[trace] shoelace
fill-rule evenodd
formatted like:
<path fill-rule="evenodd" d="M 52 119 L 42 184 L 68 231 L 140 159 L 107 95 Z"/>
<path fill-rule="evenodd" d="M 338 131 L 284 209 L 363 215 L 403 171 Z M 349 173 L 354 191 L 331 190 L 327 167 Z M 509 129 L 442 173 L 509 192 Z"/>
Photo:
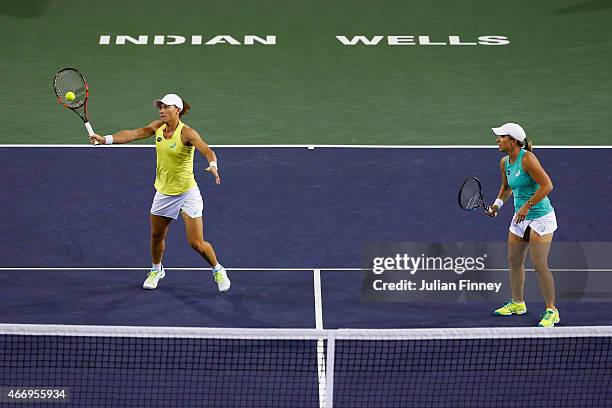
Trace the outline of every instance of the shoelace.
<path fill-rule="evenodd" d="M 554 314 L 554 311 L 550 310 L 547 310 L 546 312 L 540 315 L 540 316 L 542 319 L 543 320 L 551 320 Z"/>
<path fill-rule="evenodd" d="M 218 283 L 222 281 L 223 279 L 222 273 L 220 272 L 216 272 L 214 275 L 214 279 L 216 283 Z"/>
<path fill-rule="evenodd" d="M 156 271 L 150 271 L 148 275 L 148 278 L 154 277 L 159 273 Z"/>

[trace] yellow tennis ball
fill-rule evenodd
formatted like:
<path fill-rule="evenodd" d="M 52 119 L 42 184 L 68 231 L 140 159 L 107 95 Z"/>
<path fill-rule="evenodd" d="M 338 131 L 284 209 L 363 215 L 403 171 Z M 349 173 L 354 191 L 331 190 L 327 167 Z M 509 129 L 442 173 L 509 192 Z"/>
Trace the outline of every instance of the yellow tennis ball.
<path fill-rule="evenodd" d="M 73 101 L 76 97 L 77 96 L 73 93 L 75 92 L 67 92 L 65 96 L 68 101 Z"/>

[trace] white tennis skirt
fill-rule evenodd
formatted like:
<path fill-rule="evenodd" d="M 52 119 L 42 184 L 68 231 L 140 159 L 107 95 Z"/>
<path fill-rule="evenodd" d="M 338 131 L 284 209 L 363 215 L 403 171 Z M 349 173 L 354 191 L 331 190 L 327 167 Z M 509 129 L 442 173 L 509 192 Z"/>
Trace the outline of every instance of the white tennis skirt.
<path fill-rule="evenodd" d="M 196 186 L 186 192 L 178 195 L 166 195 L 159 192 L 155 194 L 150 212 L 154 215 L 177 219 L 180 213 L 184 212 L 192 218 L 202 217 L 203 209 L 203 200 L 199 188 Z"/>
<path fill-rule="evenodd" d="M 527 227 L 531 227 L 538 235 L 543 236 L 554 232 L 558 227 L 554 210 L 549 213 L 541 217 L 530 220 L 524 220 L 517 224 L 514 222 L 515 214 L 510 223 L 509 231 L 523 239 Z"/>

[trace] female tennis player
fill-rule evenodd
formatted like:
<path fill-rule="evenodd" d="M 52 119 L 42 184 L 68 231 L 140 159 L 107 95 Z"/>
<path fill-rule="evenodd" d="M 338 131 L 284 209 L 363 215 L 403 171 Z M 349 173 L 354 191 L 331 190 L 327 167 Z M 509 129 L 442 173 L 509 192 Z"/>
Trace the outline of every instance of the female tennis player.
<path fill-rule="evenodd" d="M 552 181 L 532 151 L 532 143 L 521 126 L 515 123 L 507 123 L 491 130 L 497 137 L 498 150 L 508 154 L 500 160 L 502 183 L 498 196 L 488 213 L 493 218 L 501 208 L 508 197 L 513 193 L 515 214 L 509 228 L 508 241 L 508 253 L 512 299 L 494 312 L 495 315 L 509 316 L 515 314 L 524 314 L 527 310 L 523 297 L 525 277 L 524 263 L 528 247 L 539 282 L 541 291 L 546 303 L 546 309 L 539 324 L 540 327 L 551 327 L 560 321 L 559 313 L 555 306 L 555 289 L 553 277 L 548 267 L 548 256 L 554 232 L 558 228 L 554 210 L 547 196 L 553 189 Z"/>
<path fill-rule="evenodd" d="M 210 166 L 205 169 L 215 177 L 216 184 L 220 184 L 216 155 L 202 139 L 196 131 L 179 120 L 192 107 L 175 94 L 168 94 L 153 103 L 158 108 L 160 119 L 152 122 L 145 127 L 133 130 L 123 130 L 113 135 L 101 136 L 97 134 L 90 136 L 90 143 L 111 144 L 121 144 L 155 135 L 155 141 L 157 160 L 155 187 L 157 191 L 154 197 L 150 213 L 152 268 L 142 287 L 146 289 L 156 289 L 160 279 L 164 279 L 165 271 L 162 265 L 162 258 L 169 224 L 181 214 L 184 221 L 189 244 L 196 251 L 211 265 L 214 279 L 218 285 L 219 291 L 224 292 L 230 288 L 231 283 L 224 268 L 218 262 L 212 244 L 203 240 L 203 201 L 193 173 L 194 154 L 196 149 L 208 160 Z"/>

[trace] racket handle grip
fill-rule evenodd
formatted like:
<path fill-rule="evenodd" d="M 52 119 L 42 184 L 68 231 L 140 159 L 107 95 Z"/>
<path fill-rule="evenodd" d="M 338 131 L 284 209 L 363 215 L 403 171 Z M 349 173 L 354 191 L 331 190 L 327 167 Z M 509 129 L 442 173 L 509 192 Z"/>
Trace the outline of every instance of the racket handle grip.
<path fill-rule="evenodd" d="M 87 130 L 89 136 L 91 136 L 95 134 L 95 133 L 90 123 L 88 122 L 84 122 L 84 124 Z"/>
<path fill-rule="evenodd" d="M 88 122 L 84 122 L 84 124 L 87 130 L 89 136 L 91 136 L 95 134 L 95 133 L 90 123 L 90 122 L 86 121 Z M 96 146 L 100 144 L 101 143 L 95 142 L 94 145 Z"/>

